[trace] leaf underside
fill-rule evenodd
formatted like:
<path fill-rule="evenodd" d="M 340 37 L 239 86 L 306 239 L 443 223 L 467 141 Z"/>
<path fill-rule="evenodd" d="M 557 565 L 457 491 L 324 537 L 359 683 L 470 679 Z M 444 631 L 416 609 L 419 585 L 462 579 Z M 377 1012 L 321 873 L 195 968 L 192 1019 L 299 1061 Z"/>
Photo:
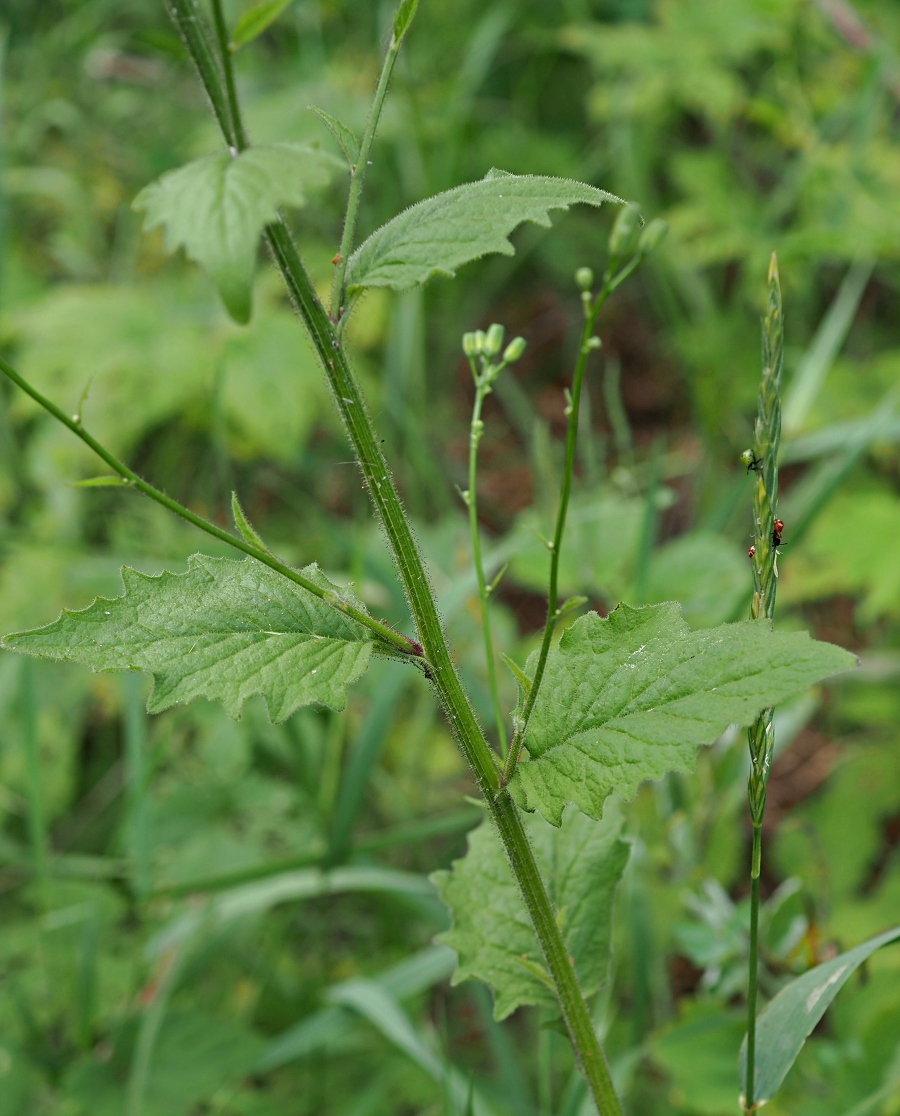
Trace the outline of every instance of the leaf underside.
<path fill-rule="evenodd" d="M 848 979 L 877 949 L 900 939 L 900 927 L 895 927 L 803 974 L 780 991 L 759 1017 L 757 1023 L 757 1046 L 754 1077 L 754 1102 L 763 1104 L 775 1094 L 795 1061 L 804 1043 Z M 746 1084 L 746 1035 L 740 1051 L 739 1069 L 741 1089 Z"/>
<path fill-rule="evenodd" d="M 235 156 L 225 152 L 204 156 L 162 176 L 139 193 L 132 205 L 145 213 L 145 230 L 164 225 L 166 252 L 173 252 L 182 246 L 188 255 L 210 274 L 231 317 L 244 324 L 250 319 L 252 285 L 259 239 L 265 225 L 275 220 L 281 205 L 303 206 L 309 187 L 326 185 L 334 159 L 322 152 L 300 144 L 283 143 L 253 147 Z"/>
<path fill-rule="evenodd" d="M 627 800 L 644 780 L 657 779 L 669 771 L 690 771 L 700 746 L 710 744 L 731 724 L 749 725 L 761 710 L 802 692 L 824 678 L 856 666 L 855 656 L 833 645 L 811 640 L 806 632 L 773 632 L 767 620 L 747 621 L 694 631 L 683 621 L 678 604 L 670 603 L 641 607 L 621 606 L 604 619 L 592 612 L 578 620 L 566 631 L 548 659 L 544 679 L 527 728 L 528 760 L 520 763 L 509 788 L 520 805 L 559 826 L 565 804 L 573 803 L 591 817 L 600 817 L 605 799 L 614 791 Z"/>
<path fill-rule="evenodd" d="M 388 287 L 401 291 L 425 282 L 433 274 L 453 276 L 457 267 L 491 253 L 513 255 L 514 249 L 507 236 L 525 220 L 549 228 L 551 209 L 566 209 L 576 202 L 598 207 L 605 201 L 622 204 L 622 200 L 605 191 L 574 180 L 542 176 L 518 176 L 492 170 L 482 181 L 466 184 L 426 199 L 406 210 L 373 233 L 348 259 L 347 287 Z"/>
<path fill-rule="evenodd" d="M 452 983 L 475 977 L 493 988 L 495 1017 L 501 1020 L 522 1004 L 557 1007 L 535 933 L 493 824 L 488 818 L 470 834 L 468 852 L 448 870 L 431 876 L 452 914 L 453 927 L 437 939 L 458 953 L 458 966 Z M 629 845 L 621 837 L 622 820 L 618 812 L 609 809 L 602 822 L 595 822 L 571 807 L 566 811 L 560 829 L 549 825 L 535 814 L 522 817 L 560 922 L 563 938 L 585 995 L 593 996 L 605 981 L 610 951 L 613 896 L 628 859 Z"/>
<path fill-rule="evenodd" d="M 303 705 L 319 703 L 335 710 L 345 707 L 346 688 L 365 672 L 372 649 L 367 631 L 311 593 L 252 559 L 214 558 L 198 554 L 189 559 L 186 573 L 149 576 L 123 566 L 124 595 L 114 599 L 99 598 L 84 611 L 63 612 L 56 621 L 38 629 L 6 636 L 4 647 L 36 656 L 82 663 L 97 671 L 140 670 L 153 674 L 154 687 L 147 704 L 151 713 L 201 697 L 221 702 L 232 717 L 239 718 L 244 701 L 257 694 L 264 695 L 272 721 L 281 722 Z M 301 573 L 324 588 L 338 589 L 312 564 Z M 341 594 L 362 609 L 362 603 L 342 589 Z"/>

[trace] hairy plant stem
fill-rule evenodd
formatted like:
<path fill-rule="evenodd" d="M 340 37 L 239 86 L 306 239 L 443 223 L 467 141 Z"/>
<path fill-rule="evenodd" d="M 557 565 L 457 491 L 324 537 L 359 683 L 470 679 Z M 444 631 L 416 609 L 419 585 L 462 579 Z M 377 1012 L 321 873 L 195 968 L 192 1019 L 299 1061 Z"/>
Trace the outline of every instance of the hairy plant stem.
<path fill-rule="evenodd" d="M 550 971 L 569 1036 L 601 1116 L 621 1116 L 621 1108 L 583 996 L 565 948 L 560 928 L 515 804 L 505 791 L 499 793 L 499 772 L 452 661 L 424 565 L 355 378 L 334 323 L 323 306 L 284 223 L 280 221 L 268 226 L 265 238 L 321 362 L 369 492 L 394 555 L 427 663 L 427 670 L 455 736 L 468 761 L 496 825 Z M 193 11 L 195 0 L 171 0 L 176 23 Z M 373 135 L 377 114 L 370 114 Z"/>
<path fill-rule="evenodd" d="M 503 775 L 503 786 L 507 785 L 515 773 L 530 718 L 542 681 L 556 624 L 560 617 L 558 593 L 559 565 L 573 476 L 581 390 L 588 356 L 594 347 L 591 342 L 598 313 L 612 289 L 611 268 L 608 268 L 601 291 L 594 301 L 588 292 L 583 292 L 584 321 L 567 408 L 567 426 L 564 467 L 553 540 L 549 543 L 550 555 L 550 568 L 547 613 L 537 665 L 521 714 L 517 719 L 512 743 L 506 757 Z"/>
<path fill-rule="evenodd" d="M 778 480 L 777 460 L 781 433 L 781 386 L 783 366 L 783 318 L 777 261 L 774 252 L 770 260 L 766 314 L 763 323 L 763 368 L 758 400 L 758 410 L 750 465 L 756 474 L 754 501 L 755 540 L 752 553 L 754 590 L 750 611 L 751 619 L 773 618 L 777 578 L 777 547 L 779 538 L 774 532 L 777 504 Z M 761 867 L 761 836 L 766 800 L 766 787 L 774 749 L 773 709 L 764 709 L 747 733 L 752 767 L 748 783 L 748 799 L 753 832 L 751 872 L 751 907 L 746 1076 L 742 1104 L 747 1111 L 755 1108 L 754 1093 L 758 965 L 759 882 Z"/>
<path fill-rule="evenodd" d="M 491 391 L 491 385 L 505 364 L 495 366 L 487 365 L 479 375 L 473 358 L 469 358 L 475 385 L 475 397 L 470 428 L 468 471 L 468 488 L 465 498 L 468 510 L 473 562 L 477 580 L 486 665 L 498 739 L 503 759 L 507 754 L 507 739 L 502 710 L 499 699 L 488 600 L 490 596 L 483 569 L 477 507 L 477 468 L 478 448 L 483 431 L 481 415 L 484 399 Z"/>
<path fill-rule="evenodd" d="M 234 146 L 238 151 L 244 149 L 248 143 L 241 116 L 233 67 L 231 63 L 231 48 L 221 0 L 212 0 L 212 4 L 215 32 L 222 60 L 228 108 L 233 130 Z"/>
<path fill-rule="evenodd" d="M 67 415 L 0 358 L 0 369 L 4 374 L 93 450 L 127 485 L 140 491 L 167 509 L 208 534 L 263 563 L 369 630 L 385 645 L 378 649 L 411 657 L 421 657 L 421 649 L 416 643 L 347 602 L 334 591 L 323 588 L 280 561 L 266 550 L 252 545 L 197 515 L 144 480 L 118 459 L 87 432 L 78 418 Z"/>
<path fill-rule="evenodd" d="M 336 260 L 331 293 L 331 315 L 337 322 L 344 314 L 344 286 L 348 258 L 353 248 L 361 196 L 369 163 L 368 158 L 377 128 L 393 69 L 400 49 L 401 41 L 393 37 L 385 57 L 356 162 L 352 168 L 350 186 L 341 241 Z"/>

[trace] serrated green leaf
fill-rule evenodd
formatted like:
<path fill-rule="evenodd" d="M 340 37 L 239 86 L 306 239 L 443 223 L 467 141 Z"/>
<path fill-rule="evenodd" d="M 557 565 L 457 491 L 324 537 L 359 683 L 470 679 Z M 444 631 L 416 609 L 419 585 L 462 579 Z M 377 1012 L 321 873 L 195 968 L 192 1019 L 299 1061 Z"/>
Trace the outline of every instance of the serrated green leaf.
<path fill-rule="evenodd" d="M 312 594 L 252 559 L 212 558 L 198 553 L 190 559 L 186 573 L 148 576 L 124 566 L 121 572 L 125 595 L 112 599 L 99 598 L 83 612 L 63 612 L 55 622 L 34 630 L 6 636 L 4 647 L 37 656 L 82 663 L 98 671 L 133 669 L 151 672 L 156 683 L 147 703 L 151 713 L 200 697 L 221 702 L 232 717 L 239 718 L 244 700 L 262 693 L 273 721 L 283 721 L 301 706 L 317 702 L 336 710 L 344 707 L 347 687 L 366 671 L 372 643 L 366 630 Z M 313 564 L 301 572 L 324 588 L 337 589 Z"/>
<path fill-rule="evenodd" d="M 243 324 L 250 319 L 252 283 L 259 237 L 265 225 L 276 218 L 280 205 L 305 205 L 308 187 L 328 183 L 330 157 L 304 145 L 284 143 L 251 148 L 235 156 L 225 153 L 204 156 L 163 176 L 143 189 L 134 200 L 134 208 L 145 211 L 145 230 L 161 225 L 165 228 L 165 248 L 170 253 L 183 246 L 187 254 L 210 274 L 232 318 Z"/>
<path fill-rule="evenodd" d="M 692 632 L 682 618 L 678 604 L 670 603 L 635 608 L 624 604 L 604 619 L 592 612 L 576 621 L 563 635 L 557 648 L 551 652 L 525 740 L 530 760 L 520 763 L 510 787 L 519 804 L 538 811 L 558 826 L 565 804 L 574 803 L 589 816 L 600 817 L 605 799 L 614 791 L 629 799 L 643 780 L 659 778 L 668 771 L 690 771 L 699 746 L 712 743 L 729 724 L 749 725 L 761 710 L 795 695 L 828 676 L 850 669 L 858 662 L 852 654 L 833 645 L 811 640 L 806 632 L 773 632 L 768 621 L 746 621 Z"/>
<path fill-rule="evenodd" d="M 323 122 L 338 144 L 351 167 L 355 165 L 359 156 L 359 141 L 351 129 L 335 117 L 316 106 L 310 105 L 310 110 L 316 114 Z"/>
<path fill-rule="evenodd" d="M 490 253 L 515 254 L 508 235 L 526 220 L 548 228 L 551 223 L 548 211 L 580 203 L 598 207 L 605 201 L 621 203 L 621 198 L 575 180 L 540 176 L 520 176 L 493 171 L 484 179 L 446 191 L 416 204 L 374 232 L 349 258 L 347 273 L 348 287 L 388 287 L 401 291 L 425 282 L 433 274 L 453 276 L 457 267 Z"/>
<path fill-rule="evenodd" d="M 895 927 L 803 974 L 780 991 L 759 1017 L 757 1023 L 757 1046 L 754 1077 L 754 1103 L 764 1104 L 775 1094 L 795 1061 L 804 1043 L 848 979 L 877 949 L 900 939 L 900 927 Z M 746 1080 L 746 1035 L 740 1051 L 739 1074 L 742 1089 Z"/>
<path fill-rule="evenodd" d="M 530 920 L 493 823 L 488 818 L 469 835 L 468 853 L 448 870 L 431 876 L 453 917 L 453 927 L 437 939 L 457 952 L 459 960 L 453 983 L 477 977 L 493 989 L 496 1019 L 503 1019 L 520 1005 L 530 1004 L 556 1008 L 555 997 L 543 971 L 543 958 Z M 617 811 L 610 810 L 602 822 L 595 822 L 573 809 L 568 809 L 559 829 L 549 825 L 537 815 L 524 816 L 523 820 L 558 917 L 566 947 L 586 996 L 594 995 L 605 981 L 610 948 L 613 896 L 628 859 L 629 845 L 621 837 L 622 820 Z"/>
<path fill-rule="evenodd" d="M 236 23 L 231 36 L 231 49 L 235 51 L 255 39 L 272 24 L 294 0 L 263 0 L 263 2 L 254 4 L 241 14 Z"/>

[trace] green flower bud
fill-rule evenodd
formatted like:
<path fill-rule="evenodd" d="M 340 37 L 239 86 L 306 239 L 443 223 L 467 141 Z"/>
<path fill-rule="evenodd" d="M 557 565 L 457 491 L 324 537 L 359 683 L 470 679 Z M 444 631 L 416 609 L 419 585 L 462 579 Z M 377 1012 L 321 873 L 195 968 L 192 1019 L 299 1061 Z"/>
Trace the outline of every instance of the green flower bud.
<path fill-rule="evenodd" d="M 485 332 L 481 330 L 476 330 L 475 335 L 476 355 L 480 355 L 485 353 L 487 340 Z"/>
<path fill-rule="evenodd" d="M 632 252 L 636 242 L 640 225 L 640 216 L 638 208 L 635 204 L 630 203 L 619 210 L 608 241 L 608 250 L 611 257 L 622 257 Z"/>
<path fill-rule="evenodd" d="M 466 357 L 471 358 L 477 356 L 480 351 L 476 334 L 473 332 L 468 332 L 463 334 L 462 343 L 462 348 Z"/>
<path fill-rule="evenodd" d="M 509 364 L 514 363 L 520 359 L 524 352 L 526 347 L 526 342 L 523 337 L 517 336 L 510 341 L 503 353 L 503 361 Z"/>
<path fill-rule="evenodd" d="M 648 254 L 656 249 L 666 236 L 668 231 L 668 225 L 664 220 L 657 218 L 652 221 L 641 231 L 638 242 L 638 249 L 642 255 Z"/>
<path fill-rule="evenodd" d="M 575 281 L 579 288 L 584 292 L 590 291 L 593 285 L 594 279 L 594 274 L 591 268 L 587 267 L 580 267 L 575 273 Z"/>
<path fill-rule="evenodd" d="M 504 327 L 498 323 L 494 323 L 489 328 L 486 335 L 486 339 L 483 351 L 488 358 L 492 357 L 496 355 L 502 347 L 504 335 Z"/>

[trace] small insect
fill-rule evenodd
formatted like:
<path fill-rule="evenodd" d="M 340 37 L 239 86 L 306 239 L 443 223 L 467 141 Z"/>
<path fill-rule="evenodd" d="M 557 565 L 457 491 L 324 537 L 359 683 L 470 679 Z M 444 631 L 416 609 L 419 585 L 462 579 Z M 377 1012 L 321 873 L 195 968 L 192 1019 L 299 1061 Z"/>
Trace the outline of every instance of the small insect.
<path fill-rule="evenodd" d="M 777 549 L 781 544 L 781 534 L 784 528 L 783 520 L 775 519 L 773 525 L 772 546 Z"/>
<path fill-rule="evenodd" d="M 751 545 L 748 550 L 748 557 L 752 559 L 755 555 L 756 551 L 755 545 Z"/>
<path fill-rule="evenodd" d="M 757 457 L 750 448 L 741 453 L 740 458 L 742 464 L 746 466 L 748 472 L 752 471 L 759 474 L 763 463 L 762 459 Z"/>

